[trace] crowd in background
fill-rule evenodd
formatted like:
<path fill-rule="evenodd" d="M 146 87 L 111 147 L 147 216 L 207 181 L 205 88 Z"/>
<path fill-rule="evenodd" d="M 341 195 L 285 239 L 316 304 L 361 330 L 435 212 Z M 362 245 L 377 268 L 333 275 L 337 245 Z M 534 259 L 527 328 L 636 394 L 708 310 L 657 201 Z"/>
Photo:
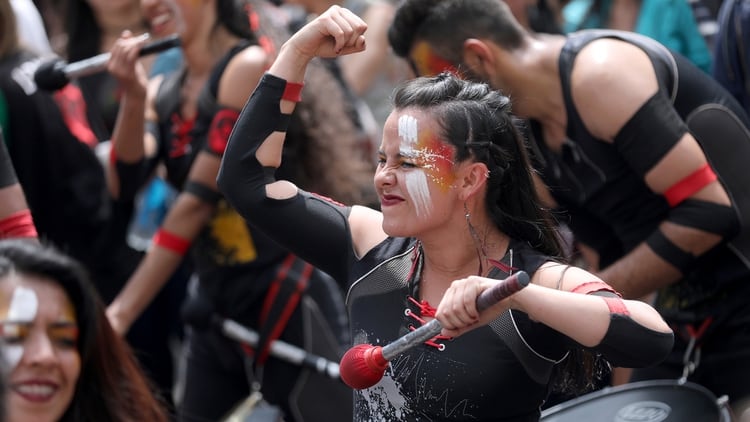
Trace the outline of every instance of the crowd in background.
<path fill-rule="evenodd" d="M 68 381 L 69 394 L 49 420 L 173 420 L 186 421 L 219 420 L 255 391 L 280 408 L 287 421 L 315 420 L 324 398 L 334 404 L 352 396 L 323 378 L 305 384 L 310 372 L 268 355 L 271 342 L 284 340 L 336 361 L 351 344 L 343 282 L 310 266 L 243 219 L 215 183 L 228 139 L 241 110 L 284 41 L 335 4 L 350 9 L 368 24 L 366 52 L 316 60 L 309 68 L 301 100 L 290 120 L 281 173 L 304 189 L 350 205 L 365 204 L 377 209 L 381 204 L 372 186 L 384 126 L 391 111 L 393 89 L 423 72 L 392 49 L 388 33 L 400 0 L 211 0 L 197 4 L 188 0 L 0 0 L 0 167 L 0 238 L 27 238 L 0 244 L 0 319 L 9 320 L 14 305 L 32 296 L 40 318 L 56 319 L 49 344 L 71 356 L 67 363 L 44 353 L 41 334 L 27 334 L 33 346 L 24 346 L 7 370 L 5 420 L 15 422 L 38 416 L 23 401 L 51 394 Z M 642 33 L 681 55 L 720 84 L 750 113 L 750 3 L 746 0 L 506 0 L 517 22 L 536 38 L 596 28 Z M 212 311 L 256 329 L 260 337 L 256 350 L 183 320 L 185 304 L 206 299 Z M 103 53 L 112 54 L 108 66 L 51 91 L 37 86 L 36 70 L 53 59 L 74 63 Z M 595 272 L 607 258 L 573 236 L 566 245 L 567 259 Z M 24 386 L 14 368 L 45 378 L 33 366 L 45 359 L 44 368 L 74 368 L 65 381 L 51 378 Z M 151 41 L 174 34 L 180 35 L 181 46 L 143 57 L 137 51 Z M 37 333 L 16 322 L 1 328 L 9 350 L 27 338 L 10 332 Z M 630 375 L 625 369 L 606 377 L 598 387 L 626 383 Z M 329 341 L 309 345 L 310 324 Z M 342 422 L 352 411 L 345 406 Z"/>

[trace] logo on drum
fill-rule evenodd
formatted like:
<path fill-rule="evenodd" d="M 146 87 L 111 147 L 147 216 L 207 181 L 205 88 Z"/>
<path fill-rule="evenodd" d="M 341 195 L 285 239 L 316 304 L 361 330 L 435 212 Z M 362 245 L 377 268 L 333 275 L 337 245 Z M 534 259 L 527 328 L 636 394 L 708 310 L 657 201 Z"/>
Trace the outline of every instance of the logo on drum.
<path fill-rule="evenodd" d="M 630 404 L 620 409 L 616 414 L 614 422 L 659 422 L 665 420 L 671 412 L 671 407 L 666 404 L 666 403 L 654 401 L 642 401 Z"/>

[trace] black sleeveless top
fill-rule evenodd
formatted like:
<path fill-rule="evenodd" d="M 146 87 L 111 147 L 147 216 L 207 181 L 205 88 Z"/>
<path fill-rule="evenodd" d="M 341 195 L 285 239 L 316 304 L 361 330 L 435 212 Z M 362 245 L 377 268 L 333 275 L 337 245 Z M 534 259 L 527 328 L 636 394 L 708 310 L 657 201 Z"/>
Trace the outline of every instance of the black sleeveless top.
<path fill-rule="evenodd" d="M 217 202 L 214 214 L 195 240 L 191 248 L 191 261 L 198 276 L 201 291 L 212 298 L 218 311 L 229 317 L 238 317 L 248 311 L 264 294 L 268 286 L 276 276 L 279 265 L 289 253 L 259 231 L 250 228 L 245 220 L 221 197 Z M 220 108 L 216 101 L 216 94 L 219 80 L 230 60 L 241 51 L 252 44 L 248 41 L 242 41 L 228 52 L 214 68 L 198 100 L 198 113 L 194 120 L 184 120 L 180 113 L 180 88 L 186 71 L 174 72 L 164 79 L 157 94 L 156 105 L 158 117 L 158 155 L 151 166 L 159 162 L 164 164 L 167 171 L 166 180 L 179 190 L 183 188 L 192 165 L 199 151 L 218 152 L 208 144 L 208 133 L 213 117 Z M 313 279 L 319 274 L 314 271 Z"/>
<path fill-rule="evenodd" d="M 355 421 L 529 421 L 538 421 L 553 366 L 566 355 L 565 337 L 546 326 L 533 322 L 522 312 L 508 311 L 491 323 L 452 340 L 438 337 L 417 346 L 393 359 L 379 383 L 368 389 L 355 391 Z M 355 264 L 355 272 L 369 270 L 350 287 L 347 298 L 354 343 L 364 343 L 383 346 L 410 332 L 411 328 L 420 326 L 421 308 L 409 298 L 416 299 L 419 273 L 412 270 L 420 259 L 419 246 L 411 240 L 389 238 Z M 507 254 L 501 261 L 513 271 L 524 270 L 531 276 L 549 257 L 540 254 L 524 243 L 513 241 Z M 507 278 L 509 272 L 498 270 L 494 276 L 499 279 Z M 498 403 L 512 403 L 512 407 L 499 407 Z"/>

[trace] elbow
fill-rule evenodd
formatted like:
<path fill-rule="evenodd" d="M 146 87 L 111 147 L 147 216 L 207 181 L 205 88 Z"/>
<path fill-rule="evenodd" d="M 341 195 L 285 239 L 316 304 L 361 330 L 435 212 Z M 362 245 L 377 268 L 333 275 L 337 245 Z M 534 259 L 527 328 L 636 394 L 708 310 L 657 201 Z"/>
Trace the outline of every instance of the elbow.
<path fill-rule="evenodd" d="M 170 217 L 177 221 L 187 222 L 187 226 L 203 228 L 209 222 L 215 211 L 215 206 L 192 194 L 181 192 L 170 211 Z"/>
<path fill-rule="evenodd" d="M 632 368 L 642 368 L 656 365 L 662 362 L 672 351 L 674 343 L 674 334 L 671 330 L 666 332 L 653 330 L 637 323 L 627 316 L 616 314 L 612 316 L 609 330 L 600 343 L 595 349 L 602 353 L 613 366 Z"/>

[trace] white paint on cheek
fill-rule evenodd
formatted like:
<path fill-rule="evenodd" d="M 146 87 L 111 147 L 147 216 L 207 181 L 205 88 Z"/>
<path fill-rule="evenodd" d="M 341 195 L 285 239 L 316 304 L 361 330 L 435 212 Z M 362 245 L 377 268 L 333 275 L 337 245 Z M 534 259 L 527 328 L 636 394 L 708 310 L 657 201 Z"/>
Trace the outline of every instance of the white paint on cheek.
<path fill-rule="evenodd" d="M 422 170 L 413 169 L 405 174 L 405 182 L 407 191 L 414 202 L 416 210 L 418 216 L 425 216 L 429 213 L 432 204 L 428 184 L 426 173 Z M 417 119 L 409 115 L 403 115 L 399 117 L 398 126 L 398 133 L 402 141 L 400 151 L 402 155 L 415 158 L 416 152 L 414 148 L 418 140 L 418 123 Z"/>
<path fill-rule="evenodd" d="M 3 355 L 6 362 L 8 366 L 8 368 L 12 369 L 16 367 L 20 361 L 23 355 L 23 346 L 19 344 L 13 344 L 9 345 L 3 345 Z"/>
<path fill-rule="evenodd" d="M 432 205 L 431 197 L 428 186 L 428 180 L 425 172 L 420 170 L 414 170 L 406 174 L 405 179 L 406 188 L 416 207 L 416 212 L 418 216 L 427 216 L 430 212 Z"/>
<path fill-rule="evenodd" d="M 33 322 L 38 312 L 38 299 L 36 293 L 31 289 L 20 287 L 15 287 L 7 315 L 6 320 L 10 322 L 25 323 Z M 3 355 L 10 368 L 15 368 L 22 358 L 23 352 L 23 346 L 20 344 L 8 344 L 3 347 Z M 18 333 L 3 333 L 8 336 L 16 336 Z"/>

